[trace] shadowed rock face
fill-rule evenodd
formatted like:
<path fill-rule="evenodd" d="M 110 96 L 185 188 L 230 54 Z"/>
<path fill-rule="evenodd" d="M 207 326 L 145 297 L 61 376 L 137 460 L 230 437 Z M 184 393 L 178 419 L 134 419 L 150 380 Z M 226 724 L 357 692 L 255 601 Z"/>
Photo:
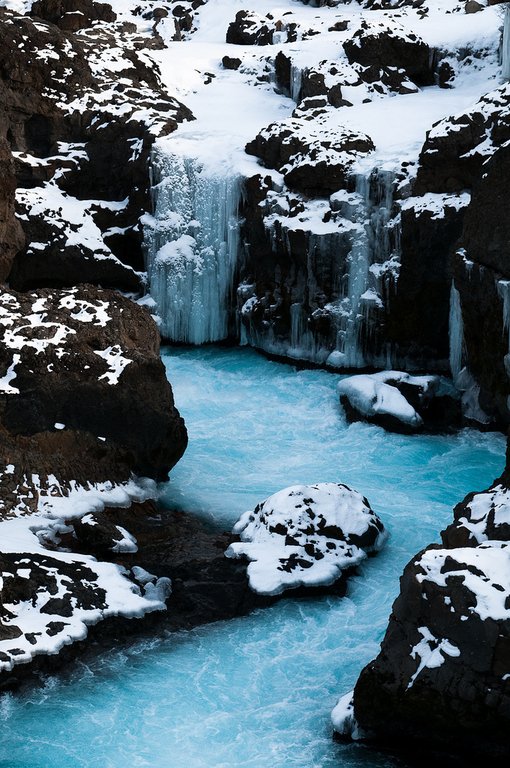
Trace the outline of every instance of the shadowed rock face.
<path fill-rule="evenodd" d="M 127 479 L 131 472 L 163 480 L 186 448 L 186 433 L 183 422 L 173 404 L 172 394 L 159 355 L 159 334 L 149 312 L 113 292 L 84 286 L 63 291 L 42 290 L 26 294 L 11 292 L 0 295 L 3 320 L 3 336 L 0 345 L 0 369 L 3 376 L 0 395 L 0 422 L 3 435 L 1 457 L 8 464 L 13 464 L 19 473 L 55 474 L 60 481 L 98 482 L 104 480 L 118 481 Z"/>
<path fill-rule="evenodd" d="M 430 47 L 413 34 L 408 34 L 395 28 L 391 28 L 383 23 L 368 23 L 364 21 L 361 27 L 352 38 L 343 44 L 350 63 L 358 63 L 365 67 L 373 67 L 378 69 L 390 66 L 404 69 L 411 80 L 419 85 L 430 85 L 434 83 L 434 77 L 431 65 Z"/>
<path fill-rule="evenodd" d="M 354 690 L 354 711 L 357 722 L 369 738 L 398 750 L 421 749 L 460 753 L 467 764 L 483 755 L 495 760 L 509 757 L 508 729 L 510 722 L 510 687 L 507 680 L 510 661 L 510 601 L 508 575 L 510 567 L 510 495 L 507 472 L 489 490 L 470 495 L 454 509 L 454 521 L 442 534 L 443 546 L 433 545 L 415 556 L 405 569 L 400 584 L 400 593 L 394 605 L 380 653 L 362 672 Z"/>
<path fill-rule="evenodd" d="M 2 179 L 2 184 L 0 192 L 0 281 L 5 280 L 10 271 L 12 262 L 16 254 L 24 245 L 24 238 L 23 231 L 19 222 L 15 217 L 14 197 L 16 184 L 13 159 L 6 139 L 0 139 L 0 175 Z"/>

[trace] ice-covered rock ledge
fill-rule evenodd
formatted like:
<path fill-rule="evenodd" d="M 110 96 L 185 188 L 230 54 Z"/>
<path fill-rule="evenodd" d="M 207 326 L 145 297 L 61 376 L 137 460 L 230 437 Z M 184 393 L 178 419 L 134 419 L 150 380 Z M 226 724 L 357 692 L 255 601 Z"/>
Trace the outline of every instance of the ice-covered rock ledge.
<path fill-rule="evenodd" d="M 393 609 L 379 655 L 362 672 L 353 693 L 342 697 L 333 713 L 333 725 L 339 734 L 357 739 L 367 739 L 399 751 L 433 750 L 460 755 L 460 765 L 470 765 L 488 759 L 492 765 L 507 763 L 510 752 L 508 736 L 510 716 L 510 496 L 508 477 L 504 477 L 487 491 L 470 495 L 455 509 L 455 522 L 443 534 L 443 547 L 432 545 L 412 559 L 401 578 L 401 590 Z"/>
<path fill-rule="evenodd" d="M 341 404 L 349 421 L 365 421 L 379 425 L 390 431 L 408 434 L 424 430 L 431 431 L 444 431 L 461 425 L 461 408 L 460 395 L 449 381 L 437 376 L 415 376 L 399 371 L 384 371 L 372 374 L 363 374 L 345 378 L 338 383 L 338 390 Z"/>
<path fill-rule="evenodd" d="M 371 553 L 379 552 L 387 537 L 383 524 L 362 495 L 342 484 L 322 483 L 315 485 L 299 485 L 290 487 L 275 493 L 251 511 L 245 512 L 234 528 L 234 533 L 239 535 L 241 540 L 231 544 L 225 554 L 230 558 L 246 557 L 249 561 L 247 572 L 251 589 L 259 594 L 274 596 L 288 589 L 329 586 L 343 577 L 346 571 L 355 567 Z"/>

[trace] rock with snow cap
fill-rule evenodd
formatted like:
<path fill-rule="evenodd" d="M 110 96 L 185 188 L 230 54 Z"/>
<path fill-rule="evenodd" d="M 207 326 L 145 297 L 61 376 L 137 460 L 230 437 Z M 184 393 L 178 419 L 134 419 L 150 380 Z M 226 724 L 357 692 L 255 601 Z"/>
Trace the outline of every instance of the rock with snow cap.
<path fill-rule="evenodd" d="M 340 131 L 329 127 L 328 111 L 320 109 L 311 111 L 307 117 L 294 117 L 272 124 L 260 132 L 254 141 L 247 144 L 246 151 L 259 157 L 266 167 L 274 168 L 283 173 L 285 181 L 289 188 L 298 190 L 314 197 L 326 196 L 346 186 L 350 170 L 355 161 L 373 151 L 374 145 L 371 139 L 364 134 L 345 128 Z"/>
<path fill-rule="evenodd" d="M 454 522 L 441 534 L 444 545 L 449 548 L 475 546 L 488 541 L 501 541 L 510 542 L 510 491 L 503 483 L 497 482 L 491 489 L 478 493 L 472 493 L 462 502 L 454 508 Z"/>
<path fill-rule="evenodd" d="M 240 535 L 240 541 L 232 543 L 226 553 L 227 557 L 246 557 L 249 561 L 248 576 L 251 589 L 262 595 L 277 595 L 288 589 L 328 586 L 344 577 L 344 572 L 355 567 L 366 558 L 368 553 L 377 552 L 385 543 L 386 533 L 382 523 L 370 507 L 368 501 L 357 492 L 342 484 L 324 483 L 310 486 L 292 486 L 276 493 L 257 506 L 253 512 L 245 512 L 234 528 L 234 533 Z"/>
<path fill-rule="evenodd" d="M 510 751 L 507 738 L 510 716 L 510 691 L 507 683 L 510 641 L 510 613 L 508 607 L 508 589 L 510 570 L 510 551 L 507 543 L 488 542 L 477 547 L 450 549 L 431 548 L 416 557 L 407 567 L 401 580 L 401 588 L 379 656 L 363 670 L 354 690 L 354 719 L 359 730 L 380 743 L 408 749 L 411 744 L 474 756 L 508 757 Z"/>
<path fill-rule="evenodd" d="M 399 371 L 385 371 L 373 374 L 363 374 L 342 379 L 338 385 L 340 400 L 349 421 L 364 421 L 377 424 L 390 431 L 408 434 L 424 430 L 435 431 L 444 431 L 461 425 L 461 410 L 460 395 L 450 382 L 437 376 L 415 376 Z"/>
<path fill-rule="evenodd" d="M 0 293 L 0 427 L 3 434 L 1 459 L 29 473 L 54 474 L 61 480 L 95 481 L 128 479 L 131 472 L 163 478 L 180 457 L 186 445 L 185 427 L 173 404 L 172 395 L 159 355 L 159 336 L 156 325 L 147 310 L 111 291 L 85 286 L 61 291 L 42 290 L 23 294 L 12 291 Z M 140 390 L 146 394 L 142 400 L 139 395 Z"/>
<path fill-rule="evenodd" d="M 385 22 L 371 22 L 363 21 L 360 27 L 352 37 L 343 44 L 350 63 L 355 62 L 365 67 L 374 67 L 378 68 L 391 66 L 404 69 L 411 80 L 419 85 L 431 85 L 435 81 L 431 66 L 430 48 L 414 33 L 410 33 L 393 20 L 390 25 Z"/>
<path fill-rule="evenodd" d="M 111 8 L 88 2 L 87 8 L 103 20 L 78 32 L 65 31 L 53 22 L 77 16 L 87 24 L 87 14 L 66 12 L 74 3 L 40 2 L 40 13 L 49 20 L 42 21 L 0 9 L 0 66 L 4 73 L 0 86 L 4 110 L 0 124 L 0 136 L 6 136 L 13 151 L 18 190 L 18 216 L 26 234 L 27 246 L 16 240 L 16 229 L 12 230 L 13 249 L 9 259 L 16 255 L 11 284 L 23 290 L 35 287 L 71 285 L 87 281 L 131 291 L 140 289 L 142 262 L 140 215 L 150 207 L 148 161 L 151 146 L 156 136 L 173 131 L 180 120 L 191 117 L 191 113 L 165 91 L 157 67 L 148 65 L 144 49 L 154 44 L 156 38 L 139 35 L 136 29 L 116 22 Z M 87 227 L 81 226 L 80 217 L 87 219 Z M 80 237 L 88 229 L 88 237 Z M 9 263 L 3 271 L 8 275 Z M 55 205 L 60 196 L 62 205 Z"/>
<path fill-rule="evenodd" d="M 341 699 L 333 715 L 334 726 L 341 734 L 376 742 L 400 752 L 414 752 L 418 748 L 460 756 L 458 765 L 470 765 L 488 757 L 496 764 L 509 758 L 508 728 L 510 724 L 510 507 L 507 471 L 488 491 L 471 494 L 454 509 L 455 522 L 442 533 L 443 545 L 432 545 L 415 556 L 406 567 L 400 581 L 400 594 L 395 602 L 379 655 L 363 670 L 352 694 Z"/>

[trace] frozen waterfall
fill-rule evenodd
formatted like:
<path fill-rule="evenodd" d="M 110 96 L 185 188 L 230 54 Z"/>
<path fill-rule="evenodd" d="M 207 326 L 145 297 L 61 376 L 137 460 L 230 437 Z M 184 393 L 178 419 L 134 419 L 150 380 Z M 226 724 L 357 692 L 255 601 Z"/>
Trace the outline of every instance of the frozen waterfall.
<path fill-rule="evenodd" d="M 393 200 L 394 173 L 375 168 L 368 174 L 357 174 L 356 179 L 356 194 L 357 202 L 354 217 L 359 226 L 353 238 L 351 250 L 347 260 L 347 276 L 345 294 L 336 304 L 339 311 L 336 313 L 338 325 L 336 350 L 332 352 L 328 359 L 329 364 L 336 367 L 351 368 L 361 368 L 373 361 L 366 360 L 366 339 L 372 313 L 383 308 L 381 277 L 391 258 L 390 223 Z"/>
<path fill-rule="evenodd" d="M 163 336 L 172 341 L 197 344 L 221 340 L 228 336 L 232 303 L 233 283 L 239 244 L 239 223 L 237 215 L 242 192 L 242 177 L 219 163 L 218 158 L 196 159 L 197 139 L 189 140 L 171 137 L 157 143 L 152 154 L 153 188 L 153 216 L 144 216 L 145 242 L 150 293 L 156 302 Z"/>
<path fill-rule="evenodd" d="M 455 285 L 455 281 L 452 281 L 450 296 L 449 331 L 450 369 L 454 381 L 457 379 L 463 367 L 464 353 L 464 336 L 462 312 L 460 294 Z"/>
<path fill-rule="evenodd" d="M 502 77 L 504 81 L 510 81 L 510 5 L 506 4 L 504 19 L 503 35 L 502 42 Z"/>

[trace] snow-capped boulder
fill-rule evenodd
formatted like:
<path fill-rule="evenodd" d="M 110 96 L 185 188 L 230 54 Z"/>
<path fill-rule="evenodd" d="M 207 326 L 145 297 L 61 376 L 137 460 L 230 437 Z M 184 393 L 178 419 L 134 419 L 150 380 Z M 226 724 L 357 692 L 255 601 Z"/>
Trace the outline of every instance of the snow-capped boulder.
<path fill-rule="evenodd" d="M 338 385 L 340 400 L 349 421 L 365 421 L 379 425 L 390 431 L 405 433 L 413 433 L 425 429 L 442 431 L 451 427 L 460 425 L 461 412 L 460 397 L 451 384 L 437 376 L 414 376 L 400 371 L 384 371 L 373 374 L 363 374 L 342 379 Z"/>
<path fill-rule="evenodd" d="M 472 493 L 462 502 L 454 508 L 454 522 L 441 534 L 444 545 L 449 548 L 475 546 L 488 541 L 510 541 L 510 491 L 506 486 L 498 482 L 494 487 L 481 493 Z"/>
<path fill-rule="evenodd" d="M 427 192 L 460 192 L 466 189 L 471 189 L 480 177 L 482 165 L 499 147 L 510 139 L 510 84 L 506 83 L 481 98 L 469 111 L 446 118 L 435 124 L 428 133 L 420 155 L 416 181 L 413 188 L 415 194 L 423 194 Z"/>
<path fill-rule="evenodd" d="M 275 30 L 274 18 L 270 16 L 262 16 L 252 11 L 241 10 L 236 15 L 235 21 L 231 22 L 228 28 L 226 38 L 227 43 L 243 45 L 270 45 L 273 41 L 273 34 Z"/>
<path fill-rule="evenodd" d="M 364 669 L 355 687 L 353 719 L 357 727 L 381 743 L 404 748 L 418 744 L 471 755 L 498 758 L 509 756 L 508 734 L 510 705 L 508 682 L 510 631 L 509 589 L 510 577 L 510 549 L 508 543 L 488 542 L 477 547 L 452 549 L 430 548 L 412 560 L 401 579 L 401 592 L 394 605 L 390 623 L 378 657 Z"/>
<path fill-rule="evenodd" d="M 305 118 L 292 117 L 272 124 L 260 132 L 254 141 L 246 145 L 246 151 L 259 157 L 266 167 L 278 169 L 283 175 L 286 183 L 291 189 L 296 189 L 308 195 L 325 197 L 345 186 L 352 166 L 356 160 L 374 150 L 374 144 L 367 135 L 345 128 L 339 130 L 338 125 L 334 126 L 335 118 L 331 119 L 327 109 L 312 110 Z"/>
<path fill-rule="evenodd" d="M 510 643 L 510 495 L 507 471 L 488 491 L 469 495 L 454 511 L 455 522 L 442 533 L 443 545 L 432 545 L 412 558 L 400 579 L 400 593 L 395 602 L 379 655 L 363 670 L 352 694 L 343 696 L 333 714 L 333 725 L 342 735 L 371 740 L 394 749 L 416 751 L 417 747 L 461 755 L 460 760 L 505 759 L 510 756 L 508 733 L 510 722 L 509 652 Z"/>
<path fill-rule="evenodd" d="M 431 65 L 430 48 L 416 34 L 406 30 L 393 20 L 390 24 L 382 21 L 376 22 L 368 22 L 364 20 L 360 27 L 352 37 L 344 43 L 344 48 L 350 63 L 358 63 L 365 67 L 379 69 L 389 67 L 396 67 L 404 70 L 412 81 L 419 85 L 431 85 L 435 81 Z"/>
<path fill-rule="evenodd" d="M 234 533 L 240 535 L 240 541 L 232 543 L 226 552 L 227 557 L 246 557 L 249 561 L 248 576 L 251 589 L 262 595 L 277 595 L 290 588 L 330 586 L 342 577 L 344 572 L 356 566 L 366 558 L 368 553 L 377 552 L 385 543 L 386 533 L 382 523 L 370 507 L 368 501 L 357 492 L 342 484 L 324 483 L 310 486 L 292 486 L 274 494 L 257 506 L 253 512 L 245 512 L 234 528 Z"/>

